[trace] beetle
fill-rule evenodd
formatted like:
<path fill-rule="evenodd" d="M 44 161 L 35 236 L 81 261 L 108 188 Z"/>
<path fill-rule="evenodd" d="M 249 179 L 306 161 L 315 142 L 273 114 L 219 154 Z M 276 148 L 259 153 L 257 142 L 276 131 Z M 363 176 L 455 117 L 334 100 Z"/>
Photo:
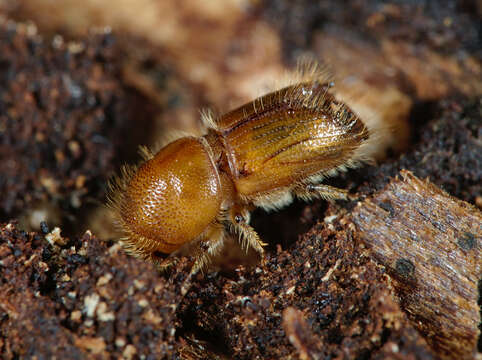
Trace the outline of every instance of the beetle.
<path fill-rule="evenodd" d="M 369 150 L 372 133 L 364 122 L 344 103 L 336 98 L 332 91 L 334 83 L 327 80 L 323 71 L 315 64 L 301 70 L 295 83 L 269 93 L 223 115 L 215 117 L 210 113 L 203 114 L 204 136 L 185 136 L 169 143 L 155 154 L 145 147 L 140 151 L 144 160 L 139 166 L 125 166 L 120 177 L 111 182 L 110 201 L 124 235 L 122 242 L 128 252 L 142 258 L 154 261 L 163 269 L 173 263 L 171 255 L 187 244 L 193 245 L 194 264 L 191 272 L 197 272 L 221 249 L 228 233 L 238 234 L 243 248 L 252 248 L 262 255 L 264 244 L 250 224 L 250 212 L 258 206 L 267 210 L 276 210 L 286 206 L 296 197 L 306 200 L 317 199 L 347 199 L 347 190 L 323 184 L 322 180 L 348 168 L 357 166 L 370 158 Z"/>

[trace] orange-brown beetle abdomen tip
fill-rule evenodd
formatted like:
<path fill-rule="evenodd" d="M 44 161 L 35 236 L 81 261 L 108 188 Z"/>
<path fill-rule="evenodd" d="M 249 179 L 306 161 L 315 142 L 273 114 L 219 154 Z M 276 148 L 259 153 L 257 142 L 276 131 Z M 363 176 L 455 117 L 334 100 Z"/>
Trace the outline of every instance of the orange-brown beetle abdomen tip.
<path fill-rule="evenodd" d="M 125 184 L 123 193 L 118 205 L 120 219 L 127 236 L 126 245 L 134 253 L 146 257 L 153 252 L 171 253 L 186 243 L 196 239 L 217 216 L 219 212 L 221 201 L 221 193 L 219 177 L 216 170 L 213 166 L 205 145 L 199 139 L 191 138 L 181 138 L 163 148 L 151 159 L 142 164 Z"/>

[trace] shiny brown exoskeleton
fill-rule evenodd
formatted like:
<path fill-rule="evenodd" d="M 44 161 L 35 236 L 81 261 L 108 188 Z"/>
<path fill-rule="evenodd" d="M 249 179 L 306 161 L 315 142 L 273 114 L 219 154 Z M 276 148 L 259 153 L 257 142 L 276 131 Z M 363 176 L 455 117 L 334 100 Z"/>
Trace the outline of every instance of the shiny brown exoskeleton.
<path fill-rule="evenodd" d="M 158 261 L 160 254 L 171 254 L 187 243 L 196 244 L 194 271 L 200 269 L 211 255 L 215 254 L 221 248 L 227 232 L 238 234 L 244 246 L 263 253 L 263 243 L 249 223 L 251 210 L 255 207 L 278 209 L 290 203 L 295 196 L 307 200 L 315 198 L 333 199 L 346 198 L 347 191 L 319 183 L 322 179 L 348 167 L 353 167 L 367 158 L 365 148 L 370 135 L 368 128 L 346 105 L 335 99 L 331 92 L 332 84 L 315 79 L 289 86 L 261 97 L 216 119 L 205 115 L 206 135 L 199 137 L 184 137 L 170 143 L 155 154 L 144 149 L 145 162 L 138 167 L 126 168 L 123 175 L 113 187 L 112 201 L 125 235 L 123 242 L 129 251 L 141 257 Z M 172 261 L 168 258 L 159 264 L 166 267 Z"/>

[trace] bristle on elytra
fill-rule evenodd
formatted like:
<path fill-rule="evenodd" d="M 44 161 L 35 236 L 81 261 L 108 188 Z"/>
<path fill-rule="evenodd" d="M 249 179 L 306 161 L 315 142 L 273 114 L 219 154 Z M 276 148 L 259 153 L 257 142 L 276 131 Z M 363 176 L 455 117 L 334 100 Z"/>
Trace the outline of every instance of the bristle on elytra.
<path fill-rule="evenodd" d="M 349 168 L 357 167 L 364 163 L 372 163 L 377 159 L 383 158 L 386 154 L 387 149 L 394 145 L 397 137 L 394 133 L 400 126 L 393 125 L 393 121 L 387 121 L 381 113 L 378 102 L 374 103 L 372 94 L 367 94 L 365 89 L 361 90 L 358 86 L 349 86 L 347 81 L 341 80 L 336 77 L 329 65 L 325 63 L 321 63 L 309 56 L 303 56 L 297 62 L 296 70 L 287 73 L 284 79 L 277 84 L 278 88 L 306 83 L 310 83 L 329 84 L 329 91 L 336 99 L 342 103 L 342 111 L 347 109 L 358 117 L 368 129 L 369 137 L 362 143 L 348 163 L 341 167 L 334 170 L 332 174 L 325 174 L 325 176 L 332 176 L 341 171 L 345 171 Z M 304 101 L 312 103 L 305 104 L 312 108 L 321 104 L 323 99 L 319 97 L 310 99 L 309 97 Z M 380 99 L 380 103 L 386 103 L 385 99 L 391 96 L 389 91 L 381 95 L 385 98 Z M 404 108 L 408 105 L 402 100 L 400 107 Z"/>
<path fill-rule="evenodd" d="M 283 76 L 275 80 L 268 88 L 267 93 L 279 90 L 279 89 L 304 83 L 311 83 L 328 84 L 333 83 L 334 79 L 333 73 L 328 65 L 309 56 L 301 56 L 297 61 L 295 68 L 290 70 L 286 70 Z"/>
<path fill-rule="evenodd" d="M 205 129 L 216 129 L 217 127 L 216 121 L 216 117 L 213 110 L 209 108 L 205 108 L 200 110 L 200 114 L 202 126 Z"/>
<path fill-rule="evenodd" d="M 277 93 L 281 94 L 280 90 L 290 87 L 293 88 L 277 100 L 280 102 L 297 102 L 308 108 L 315 108 L 324 102 L 324 94 L 311 95 L 307 86 L 314 85 L 322 85 L 330 88 L 334 85 L 332 72 L 326 64 L 321 63 L 310 57 L 304 56 L 299 59 L 295 70 L 287 70 L 284 75 L 277 79 L 273 80 L 272 84 L 268 84 L 264 87 L 264 91 L 259 94 L 257 98 L 251 101 L 255 114 L 263 110 L 272 105 L 271 103 L 265 103 L 264 96 L 270 93 Z M 200 113 L 201 121 L 205 133 L 207 129 L 218 129 L 219 116 L 211 109 L 202 109 Z"/>
<path fill-rule="evenodd" d="M 267 91 L 252 102 L 256 112 L 263 110 L 272 104 L 263 104 L 263 96 L 270 93 L 279 93 L 278 101 L 280 102 L 301 104 L 304 107 L 314 109 L 323 106 L 326 93 L 312 92 L 310 88 L 318 86 L 326 87 L 326 91 L 334 86 L 333 77 L 332 73 L 327 65 L 319 62 L 310 57 L 304 56 L 298 60 L 295 70 L 289 70 L 280 78 L 275 80 L 272 86 L 268 87 Z M 289 91 L 283 93 L 282 90 L 289 87 Z"/>
<path fill-rule="evenodd" d="M 337 99 L 347 104 L 357 116 L 361 119 L 368 129 L 370 133 L 370 138 L 360 146 L 360 158 L 381 160 L 385 157 L 388 149 L 392 149 L 396 151 L 401 150 L 406 144 L 408 137 L 408 126 L 406 121 L 411 105 L 410 99 L 397 91 L 389 89 L 383 92 L 367 92 L 366 85 L 355 83 L 349 85 L 343 82 L 338 84 L 334 90 L 334 94 Z M 391 111 L 391 109 L 396 109 L 396 111 Z"/>

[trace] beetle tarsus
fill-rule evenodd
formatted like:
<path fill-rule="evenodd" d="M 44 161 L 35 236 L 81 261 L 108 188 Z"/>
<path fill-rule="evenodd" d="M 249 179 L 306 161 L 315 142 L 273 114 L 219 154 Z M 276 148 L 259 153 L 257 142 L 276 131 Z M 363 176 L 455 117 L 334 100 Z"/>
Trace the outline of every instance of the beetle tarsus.
<path fill-rule="evenodd" d="M 323 184 L 304 184 L 294 189 L 294 195 L 301 199 L 306 200 L 318 199 L 331 200 L 336 200 L 340 199 L 345 200 L 350 199 L 350 195 L 349 195 L 347 190 L 338 188 L 331 186 Z"/>
<path fill-rule="evenodd" d="M 239 235 L 242 248 L 247 252 L 250 247 L 252 248 L 262 255 L 263 255 L 264 251 L 263 246 L 267 245 L 266 243 L 262 242 L 259 236 L 256 232 L 251 226 L 244 222 L 240 222 L 238 223 L 233 223 L 234 229 Z"/>
<path fill-rule="evenodd" d="M 207 231 L 206 240 L 201 241 L 199 250 L 195 256 L 195 261 L 193 265 L 191 270 L 191 274 L 194 274 L 198 272 L 203 270 L 210 262 L 212 258 L 216 256 L 220 252 L 224 244 L 225 230 L 221 224 L 218 223 L 211 225 Z"/>
<path fill-rule="evenodd" d="M 160 260 L 152 256 L 152 260 L 159 272 L 163 273 L 173 266 L 178 262 L 178 259 L 172 256 L 170 256 L 162 260 Z"/>
<path fill-rule="evenodd" d="M 249 207 L 238 204 L 231 208 L 230 215 L 229 223 L 233 231 L 238 234 L 242 249 L 243 249 L 247 252 L 250 247 L 251 247 L 263 256 L 264 251 L 263 246 L 267 245 L 266 243 L 262 242 L 259 236 L 256 232 L 249 224 L 250 218 Z"/>

